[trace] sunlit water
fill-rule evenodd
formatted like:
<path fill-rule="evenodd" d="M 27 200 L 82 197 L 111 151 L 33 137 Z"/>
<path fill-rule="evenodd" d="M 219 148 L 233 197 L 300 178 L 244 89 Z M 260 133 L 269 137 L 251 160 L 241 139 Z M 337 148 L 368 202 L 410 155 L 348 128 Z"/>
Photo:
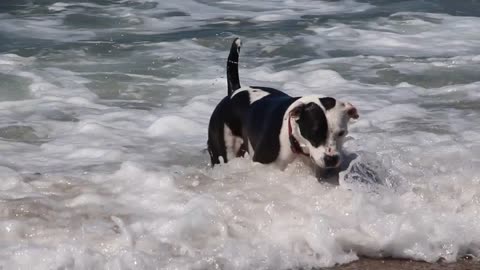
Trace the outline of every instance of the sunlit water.
<path fill-rule="evenodd" d="M 480 256 L 480 5 L 477 1 L 324 1 L 302 0 L 270 1 L 153 1 L 9 0 L 0 2 L 0 269 L 278 269 L 318 267 L 350 262 L 361 256 L 407 258 L 432 262 L 442 258 L 450 262 L 468 254 Z M 340 186 L 317 182 L 309 169 L 294 163 L 283 172 L 241 158 L 210 170 L 205 150 L 208 119 L 216 104 L 226 93 L 225 64 L 230 42 L 236 35 L 243 39 L 240 74 L 243 85 L 262 85 L 280 88 L 293 95 L 316 94 L 329 95 L 352 102 L 359 110 L 360 119 L 352 124 L 346 150 L 358 156 L 340 177 Z"/>

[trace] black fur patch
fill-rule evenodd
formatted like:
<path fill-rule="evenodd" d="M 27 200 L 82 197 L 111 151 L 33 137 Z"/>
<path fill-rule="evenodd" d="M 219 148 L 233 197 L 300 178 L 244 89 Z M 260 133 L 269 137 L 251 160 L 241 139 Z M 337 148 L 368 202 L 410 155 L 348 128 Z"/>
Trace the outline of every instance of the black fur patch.
<path fill-rule="evenodd" d="M 240 137 L 242 137 L 242 122 L 245 115 L 249 108 L 250 104 L 250 99 L 249 95 L 247 91 L 243 91 L 236 94 L 231 99 L 229 104 L 229 108 L 228 115 L 223 115 L 226 119 L 226 123 L 228 127 L 232 130 L 233 135 Z"/>
<path fill-rule="evenodd" d="M 262 163 L 266 164 L 274 162 L 278 157 L 280 149 L 280 132 L 283 121 L 283 116 L 288 108 L 297 98 L 293 98 L 283 93 L 283 96 L 275 95 L 271 95 L 259 100 L 252 104 L 250 111 L 246 128 L 248 137 L 254 150 L 253 160 Z"/>
<path fill-rule="evenodd" d="M 235 90 L 239 89 L 241 87 L 239 79 L 238 69 L 238 65 L 239 57 L 240 47 L 237 46 L 237 42 L 238 38 L 235 38 L 231 46 L 230 51 L 227 62 L 227 78 L 228 96 L 231 96 Z"/>
<path fill-rule="evenodd" d="M 320 98 L 320 101 L 321 103 L 327 111 L 335 107 L 336 103 L 336 100 L 334 98 L 328 97 L 324 97 L 326 98 Z"/>
<path fill-rule="evenodd" d="M 275 95 L 286 96 L 288 95 L 279 90 L 272 88 L 268 87 L 256 86 L 250 86 L 250 88 L 254 89 L 258 89 L 268 93 L 271 95 Z"/>
<path fill-rule="evenodd" d="M 211 165 L 213 166 L 220 163 L 219 157 L 222 157 L 225 162 L 227 162 L 227 156 L 224 137 L 224 124 L 226 120 L 225 117 L 226 113 L 228 113 L 230 106 L 230 99 L 226 96 L 216 107 L 210 118 L 208 132 L 208 142 L 207 140 L 208 149 L 211 159 Z"/>
<path fill-rule="evenodd" d="M 228 162 L 224 136 L 224 125 L 228 126 L 234 136 L 241 137 L 243 133 L 242 120 L 244 118 L 249 106 L 250 102 L 249 96 L 247 92 L 242 92 L 237 94 L 232 98 L 226 97 L 218 104 L 211 116 L 209 124 L 208 135 L 208 150 L 211 157 L 211 165 L 220 164 L 219 157 L 222 157 L 225 162 Z M 245 146 L 242 146 L 237 155 L 243 155 L 246 150 Z"/>
<path fill-rule="evenodd" d="M 305 138 L 315 147 L 325 144 L 327 137 L 328 127 L 328 123 L 325 114 L 323 110 L 320 106 L 315 103 L 309 103 L 301 106 L 298 110 L 299 110 L 298 115 L 299 119 L 296 121 L 299 126 L 300 131 L 301 135 Z"/>

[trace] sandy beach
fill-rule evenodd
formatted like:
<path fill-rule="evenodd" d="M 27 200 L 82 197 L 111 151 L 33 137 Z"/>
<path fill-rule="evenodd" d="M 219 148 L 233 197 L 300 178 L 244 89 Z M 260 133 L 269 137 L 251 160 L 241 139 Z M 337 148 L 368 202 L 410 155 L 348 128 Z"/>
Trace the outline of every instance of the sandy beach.
<path fill-rule="evenodd" d="M 333 270 L 451 270 L 455 269 L 464 270 L 469 270 L 480 269 L 480 262 L 473 260 L 460 260 L 454 263 L 431 263 L 408 260 L 390 259 L 375 259 L 363 258 L 359 260 L 346 265 L 338 266 L 326 269 Z"/>

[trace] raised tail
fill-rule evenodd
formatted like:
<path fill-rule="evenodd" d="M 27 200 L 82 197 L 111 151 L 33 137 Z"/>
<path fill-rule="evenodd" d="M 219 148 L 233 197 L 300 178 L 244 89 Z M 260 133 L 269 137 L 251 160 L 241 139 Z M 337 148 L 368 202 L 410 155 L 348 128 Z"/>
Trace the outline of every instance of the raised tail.
<path fill-rule="evenodd" d="M 231 96 L 233 92 L 241 87 L 240 84 L 238 70 L 238 65 L 240 49 L 242 44 L 240 39 L 236 37 L 232 43 L 230 51 L 227 62 L 227 76 L 228 92 L 228 96 Z"/>

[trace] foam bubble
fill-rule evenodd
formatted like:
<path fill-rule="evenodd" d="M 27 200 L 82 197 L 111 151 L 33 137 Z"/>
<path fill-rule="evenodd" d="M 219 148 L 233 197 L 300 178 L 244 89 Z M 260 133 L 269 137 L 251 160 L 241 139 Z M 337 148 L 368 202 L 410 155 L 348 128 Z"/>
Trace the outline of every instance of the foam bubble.
<path fill-rule="evenodd" d="M 158 119 L 148 128 L 147 132 L 152 136 L 178 136 L 177 133 L 181 136 L 196 134 L 191 131 L 202 128 L 196 122 L 176 116 L 166 116 Z"/>
<path fill-rule="evenodd" d="M 48 7 L 49 10 L 57 12 L 62 11 L 64 11 L 69 5 L 69 4 L 61 2 L 57 2 Z"/>

